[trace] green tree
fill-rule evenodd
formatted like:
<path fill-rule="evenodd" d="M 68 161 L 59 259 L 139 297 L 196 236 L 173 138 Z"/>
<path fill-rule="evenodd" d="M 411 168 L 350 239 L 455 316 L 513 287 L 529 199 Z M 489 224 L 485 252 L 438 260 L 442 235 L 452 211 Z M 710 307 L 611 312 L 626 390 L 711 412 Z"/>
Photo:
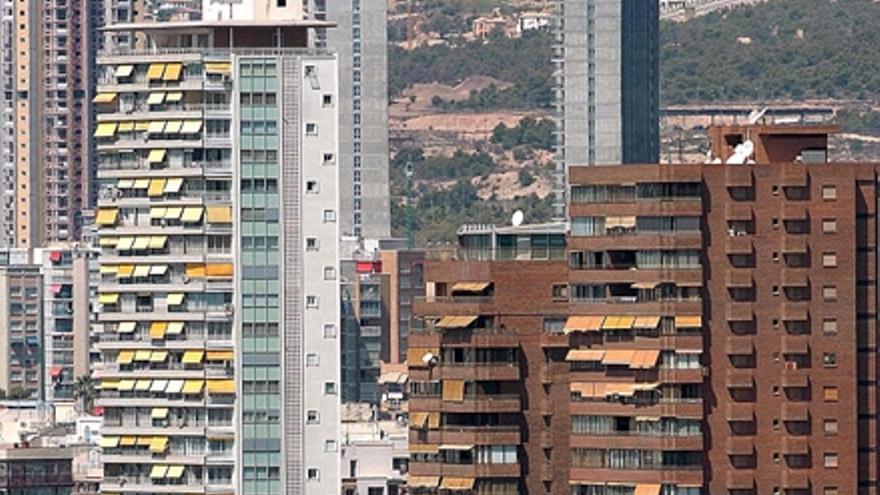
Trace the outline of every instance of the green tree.
<path fill-rule="evenodd" d="M 96 391 L 94 382 L 89 375 L 82 375 L 84 376 L 77 377 L 74 386 L 74 398 L 78 404 L 79 410 L 90 414 L 94 412 L 94 401 L 96 397 Z"/>

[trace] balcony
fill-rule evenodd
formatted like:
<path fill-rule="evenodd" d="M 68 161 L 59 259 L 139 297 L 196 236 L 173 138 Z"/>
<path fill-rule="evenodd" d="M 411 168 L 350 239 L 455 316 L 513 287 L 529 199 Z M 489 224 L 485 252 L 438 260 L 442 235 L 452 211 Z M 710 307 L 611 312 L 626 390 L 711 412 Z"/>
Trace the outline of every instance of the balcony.
<path fill-rule="evenodd" d="M 782 420 L 788 422 L 798 422 L 809 421 L 810 416 L 808 407 L 809 403 L 805 402 L 786 402 L 782 404 Z"/>
<path fill-rule="evenodd" d="M 438 429 L 421 430 L 410 427 L 410 441 L 414 443 L 442 444 L 487 445 L 493 444 L 498 445 L 518 445 L 522 443 L 519 425 L 490 425 L 488 426 L 445 426 Z"/>
<path fill-rule="evenodd" d="M 753 437 L 738 437 L 732 436 L 727 438 L 726 451 L 729 456 L 751 456 L 755 454 L 755 446 Z"/>
<path fill-rule="evenodd" d="M 753 303 L 749 302 L 728 302 L 726 306 L 726 320 L 729 322 L 749 322 L 754 321 Z"/>
<path fill-rule="evenodd" d="M 732 288 L 752 288 L 754 285 L 754 281 L 752 275 L 752 270 L 748 269 L 730 269 L 727 271 L 726 282 L 727 287 Z"/>
<path fill-rule="evenodd" d="M 755 386 L 754 377 L 754 371 L 747 369 L 726 369 L 725 384 L 728 388 L 741 388 L 750 389 Z"/>
<path fill-rule="evenodd" d="M 755 407 L 754 403 L 746 403 L 728 402 L 726 418 L 728 422 L 750 422 L 755 421 Z"/>
<path fill-rule="evenodd" d="M 754 178 L 751 166 L 728 166 L 724 167 L 725 171 L 725 182 L 727 187 L 754 187 Z"/>
<path fill-rule="evenodd" d="M 738 236 L 728 236 L 725 240 L 727 254 L 740 254 L 751 255 L 754 251 L 752 236 L 742 235 Z"/>
<path fill-rule="evenodd" d="M 516 381 L 520 380 L 520 367 L 519 363 L 442 363 L 433 369 L 433 377 L 440 380 L 447 379 L 453 379 L 477 381 L 495 380 L 502 381 Z"/>
<path fill-rule="evenodd" d="M 409 465 L 409 474 L 412 476 L 444 476 L 470 478 L 518 478 L 522 475 L 520 464 L 463 464 L 441 463 L 413 462 L 411 461 Z"/>
<path fill-rule="evenodd" d="M 668 483 L 672 480 L 681 485 L 701 486 L 703 482 L 703 471 L 701 465 L 675 466 L 659 466 L 653 467 L 635 467 L 628 469 L 620 469 L 572 467 L 569 476 L 570 482 L 575 483 L 579 480 L 594 482 L 598 480 L 608 483 L 620 484 L 625 483 L 629 484 L 638 483 L 662 484 Z"/>
<path fill-rule="evenodd" d="M 521 404 L 519 395 L 496 395 L 465 396 L 463 400 L 458 401 L 452 400 L 443 400 L 437 397 L 431 398 L 411 396 L 409 400 L 410 410 L 421 411 L 439 411 L 449 413 L 517 413 L 521 411 Z"/>
<path fill-rule="evenodd" d="M 464 315 L 469 314 L 493 314 L 495 310 L 494 297 L 490 296 L 435 296 L 431 297 L 418 297 L 413 300 L 413 313 L 419 315 L 425 315 L 434 316 L 458 314 Z"/>
<path fill-rule="evenodd" d="M 727 355 L 753 355 L 755 351 L 754 341 L 752 337 L 748 336 L 743 337 L 729 336 L 725 340 L 725 351 Z"/>
<path fill-rule="evenodd" d="M 609 435 L 604 435 L 580 433 L 573 433 L 569 439 L 570 448 L 594 448 L 603 449 L 613 444 L 614 448 L 627 449 L 683 450 L 703 450 L 703 435 L 682 436 L 654 435 L 633 431 L 628 432 L 615 432 Z"/>

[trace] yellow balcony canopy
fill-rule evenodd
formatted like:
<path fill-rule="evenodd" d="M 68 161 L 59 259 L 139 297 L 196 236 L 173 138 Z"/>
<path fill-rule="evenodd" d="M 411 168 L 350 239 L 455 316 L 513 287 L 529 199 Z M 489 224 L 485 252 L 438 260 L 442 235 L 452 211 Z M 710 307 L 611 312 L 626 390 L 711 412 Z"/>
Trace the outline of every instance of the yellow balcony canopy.
<path fill-rule="evenodd" d="M 125 322 L 120 322 L 117 327 L 117 333 L 133 333 L 136 328 L 136 322 L 132 321 Z"/>
<path fill-rule="evenodd" d="M 164 159 L 166 155 L 166 149 L 154 149 L 149 152 L 147 161 L 151 164 L 156 163 L 161 163 Z"/>
<path fill-rule="evenodd" d="M 164 130 L 164 134 L 174 134 L 179 133 L 183 125 L 183 121 L 168 121 Z"/>
<path fill-rule="evenodd" d="M 114 208 L 100 208 L 96 216 L 96 224 L 100 226 L 105 226 L 114 225 L 116 222 L 118 214 L 118 209 Z"/>
<path fill-rule="evenodd" d="M 106 104 L 113 103 L 116 99 L 119 93 L 113 92 L 106 92 L 104 93 L 99 93 L 92 99 L 93 103 Z"/>
<path fill-rule="evenodd" d="M 221 223 L 225 224 L 232 223 L 232 208 L 228 206 L 207 206 L 207 222 L 212 223 Z"/>
<path fill-rule="evenodd" d="M 134 65 L 127 64 L 123 65 L 120 65 L 116 67 L 115 73 L 115 77 L 119 78 L 123 78 L 130 77 L 134 70 Z"/>
<path fill-rule="evenodd" d="M 198 120 L 187 120 L 183 125 L 180 131 L 183 134 L 195 134 L 200 132 L 202 127 L 202 121 Z"/>
<path fill-rule="evenodd" d="M 169 322 L 168 327 L 165 334 L 172 335 L 178 335 L 182 333 L 184 328 L 184 322 Z"/>
<path fill-rule="evenodd" d="M 235 394 L 235 384 L 234 380 L 207 380 L 207 390 L 209 394 Z"/>
<path fill-rule="evenodd" d="M 183 211 L 181 218 L 181 222 L 194 223 L 198 222 L 201 220 L 203 213 L 203 207 L 199 206 L 194 207 L 186 207 Z"/>
<path fill-rule="evenodd" d="M 123 350 L 118 353 L 117 358 L 117 364 L 128 364 L 132 363 L 135 354 L 134 351 L 128 350 Z"/>
<path fill-rule="evenodd" d="M 157 80 L 161 79 L 163 74 L 165 70 L 165 64 L 159 63 L 155 63 L 148 66 L 147 76 L 149 80 Z"/>
<path fill-rule="evenodd" d="M 201 393 L 204 386 L 204 380 L 188 380 L 183 384 L 182 391 L 183 394 L 197 394 Z"/>
<path fill-rule="evenodd" d="M 165 81 L 178 81 L 181 75 L 183 66 L 181 63 L 169 63 L 166 67 L 164 72 L 163 79 Z"/>
<path fill-rule="evenodd" d="M 168 92 L 166 96 L 165 101 L 169 103 L 173 103 L 180 102 L 183 98 L 183 93 L 178 91 L 174 92 Z"/>
<path fill-rule="evenodd" d="M 154 92 L 150 93 L 147 99 L 147 105 L 155 105 L 163 103 L 165 99 L 165 92 Z"/>
<path fill-rule="evenodd" d="M 119 293 L 103 293 L 99 295 L 99 303 L 107 305 L 108 304 L 114 304 L 118 303 L 119 299 Z"/>
<path fill-rule="evenodd" d="M 99 138 L 113 137 L 115 134 L 119 123 L 113 122 L 104 122 L 98 124 L 94 133 L 94 137 Z"/>
<path fill-rule="evenodd" d="M 166 304 L 171 306 L 178 305 L 182 304 L 185 296 L 184 293 L 169 293 L 166 298 Z"/>
<path fill-rule="evenodd" d="M 151 418 L 156 419 L 163 419 L 167 418 L 169 412 L 167 407 L 156 407 L 151 410 Z"/>
<path fill-rule="evenodd" d="M 206 62 L 204 68 L 205 66 L 205 72 L 211 74 L 230 74 L 232 70 L 231 64 L 228 62 Z"/>
<path fill-rule="evenodd" d="M 183 178 L 169 178 L 166 182 L 164 190 L 164 193 L 168 194 L 169 193 L 178 193 L 182 187 L 184 180 Z"/>
<path fill-rule="evenodd" d="M 189 350 L 184 352 L 182 359 L 182 364 L 198 364 L 202 362 L 204 354 L 204 351 L 198 350 Z"/>

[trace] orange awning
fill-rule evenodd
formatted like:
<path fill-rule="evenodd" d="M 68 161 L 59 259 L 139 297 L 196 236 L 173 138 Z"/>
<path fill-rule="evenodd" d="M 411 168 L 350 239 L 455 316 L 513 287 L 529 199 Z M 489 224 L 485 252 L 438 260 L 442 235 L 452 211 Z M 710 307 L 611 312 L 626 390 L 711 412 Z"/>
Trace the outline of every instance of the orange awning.
<path fill-rule="evenodd" d="M 635 490 L 633 495 L 660 495 L 661 485 L 659 484 L 640 484 L 635 486 Z"/>
<path fill-rule="evenodd" d="M 598 362 L 602 361 L 606 351 L 602 350 L 584 349 L 570 349 L 565 357 L 566 361 L 585 362 Z"/>
<path fill-rule="evenodd" d="M 633 361 L 636 351 L 632 350 L 608 350 L 602 360 L 602 364 L 607 365 L 630 365 Z"/>
<path fill-rule="evenodd" d="M 604 318 L 603 316 L 570 316 L 568 319 L 564 328 L 564 332 L 567 334 L 575 332 L 597 331 L 601 329 Z"/>

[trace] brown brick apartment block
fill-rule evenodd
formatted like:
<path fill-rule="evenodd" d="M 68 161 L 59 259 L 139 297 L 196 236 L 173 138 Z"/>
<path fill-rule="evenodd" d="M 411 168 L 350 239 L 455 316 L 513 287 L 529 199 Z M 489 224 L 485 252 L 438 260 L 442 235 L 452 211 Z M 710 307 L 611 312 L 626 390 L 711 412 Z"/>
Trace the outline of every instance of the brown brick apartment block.
<path fill-rule="evenodd" d="M 407 357 L 410 371 L 410 491 L 426 493 L 470 491 L 479 494 L 630 495 L 877 494 L 877 236 L 878 168 L 875 164 L 827 163 L 827 127 L 753 126 L 712 128 L 710 135 L 717 163 L 578 167 L 571 168 L 568 223 L 502 228 L 463 227 L 457 257 L 426 263 L 426 297 L 413 307 L 424 328 L 412 330 Z M 754 145 L 753 158 L 742 164 L 726 163 L 747 139 Z"/>

